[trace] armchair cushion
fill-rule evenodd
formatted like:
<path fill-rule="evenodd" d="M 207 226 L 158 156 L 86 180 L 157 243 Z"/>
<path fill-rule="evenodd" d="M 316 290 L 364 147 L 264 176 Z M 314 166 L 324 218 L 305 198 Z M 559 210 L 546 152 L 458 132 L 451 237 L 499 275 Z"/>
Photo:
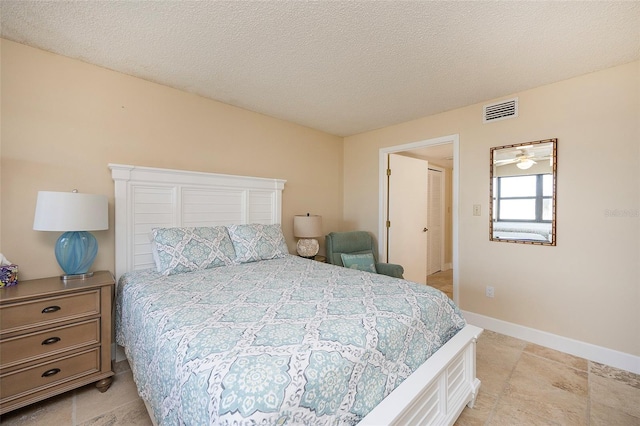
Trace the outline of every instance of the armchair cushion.
<path fill-rule="evenodd" d="M 351 231 L 349 232 L 333 232 L 326 235 L 326 245 L 327 263 L 341 266 L 345 266 L 342 260 L 342 254 L 365 254 L 370 253 L 373 257 L 376 270 L 378 273 L 398 278 L 403 278 L 404 268 L 400 265 L 395 264 L 379 263 L 377 260 L 377 248 L 374 243 L 372 236 L 367 231 Z"/>
<path fill-rule="evenodd" d="M 404 269 L 401 265 L 389 263 L 377 263 L 376 266 L 377 273 L 393 277 L 399 278 L 403 278 Z"/>
<path fill-rule="evenodd" d="M 370 251 L 369 253 L 357 254 L 352 254 L 342 253 L 341 258 L 344 266 L 348 268 L 355 269 L 374 273 L 378 273 L 375 266 L 375 260 L 372 253 Z"/>

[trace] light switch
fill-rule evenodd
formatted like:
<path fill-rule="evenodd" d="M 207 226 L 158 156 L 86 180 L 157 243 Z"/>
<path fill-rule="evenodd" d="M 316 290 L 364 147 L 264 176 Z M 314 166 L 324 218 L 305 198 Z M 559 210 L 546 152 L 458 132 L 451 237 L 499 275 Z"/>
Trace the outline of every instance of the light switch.
<path fill-rule="evenodd" d="M 473 206 L 473 215 L 476 216 L 481 216 L 481 205 L 477 204 L 476 204 L 474 205 Z"/>

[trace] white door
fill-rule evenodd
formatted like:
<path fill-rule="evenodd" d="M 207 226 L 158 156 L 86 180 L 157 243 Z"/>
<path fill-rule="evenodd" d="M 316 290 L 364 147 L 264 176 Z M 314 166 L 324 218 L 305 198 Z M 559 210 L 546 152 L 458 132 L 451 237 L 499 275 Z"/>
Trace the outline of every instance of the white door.
<path fill-rule="evenodd" d="M 427 219 L 428 235 L 428 254 L 427 271 L 428 275 L 435 273 L 442 270 L 443 261 L 444 217 L 444 172 L 433 168 L 429 168 L 428 175 L 428 215 Z"/>
<path fill-rule="evenodd" d="M 388 249 L 387 247 L 388 262 L 402 265 L 404 269 L 404 278 L 411 281 L 426 284 L 427 268 L 427 227 L 428 201 L 426 196 L 428 188 L 428 162 L 426 161 L 395 154 L 389 154 L 388 162 L 390 173 L 388 186 L 389 190 L 387 202 L 388 210 L 387 218 L 388 222 L 387 233 Z"/>

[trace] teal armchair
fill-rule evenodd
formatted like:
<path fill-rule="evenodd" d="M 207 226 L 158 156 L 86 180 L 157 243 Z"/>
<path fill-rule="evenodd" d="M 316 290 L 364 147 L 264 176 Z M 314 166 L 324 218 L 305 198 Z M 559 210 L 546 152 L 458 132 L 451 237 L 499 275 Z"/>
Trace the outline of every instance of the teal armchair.
<path fill-rule="evenodd" d="M 377 258 L 377 248 L 374 244 L 373 238 L 367 231 L 353 231 L 349 232 L 332 232 L 326 235 L 325 245 L 327 262 L 328 263 L 340 266 L 344 266 L 342 260 L 341 254 L 364 254 L 371 253 L 374 258 L 375 266 L 377 273 L 399 278 L 403 278 L 404 269 L 401 265 L 386 263 L 378 263 Z"/>

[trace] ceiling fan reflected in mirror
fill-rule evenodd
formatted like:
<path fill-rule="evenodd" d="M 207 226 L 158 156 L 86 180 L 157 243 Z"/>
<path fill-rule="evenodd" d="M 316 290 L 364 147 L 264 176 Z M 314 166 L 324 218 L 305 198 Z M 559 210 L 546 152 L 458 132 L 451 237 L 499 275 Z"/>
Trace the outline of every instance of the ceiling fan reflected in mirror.
<path fill-rule="evenodd" d="M 514 158 L 499 160 L 494 161 L 498 167 L 499 166 L 510 164 L 514 164 L 515 162 L 517 168 L 524 170 L 528 169 L 535 164 L 538 164 L 532 158 L 535 156 L 530 154 L 523 150 L 519 150 L 520 152 Z"/>

